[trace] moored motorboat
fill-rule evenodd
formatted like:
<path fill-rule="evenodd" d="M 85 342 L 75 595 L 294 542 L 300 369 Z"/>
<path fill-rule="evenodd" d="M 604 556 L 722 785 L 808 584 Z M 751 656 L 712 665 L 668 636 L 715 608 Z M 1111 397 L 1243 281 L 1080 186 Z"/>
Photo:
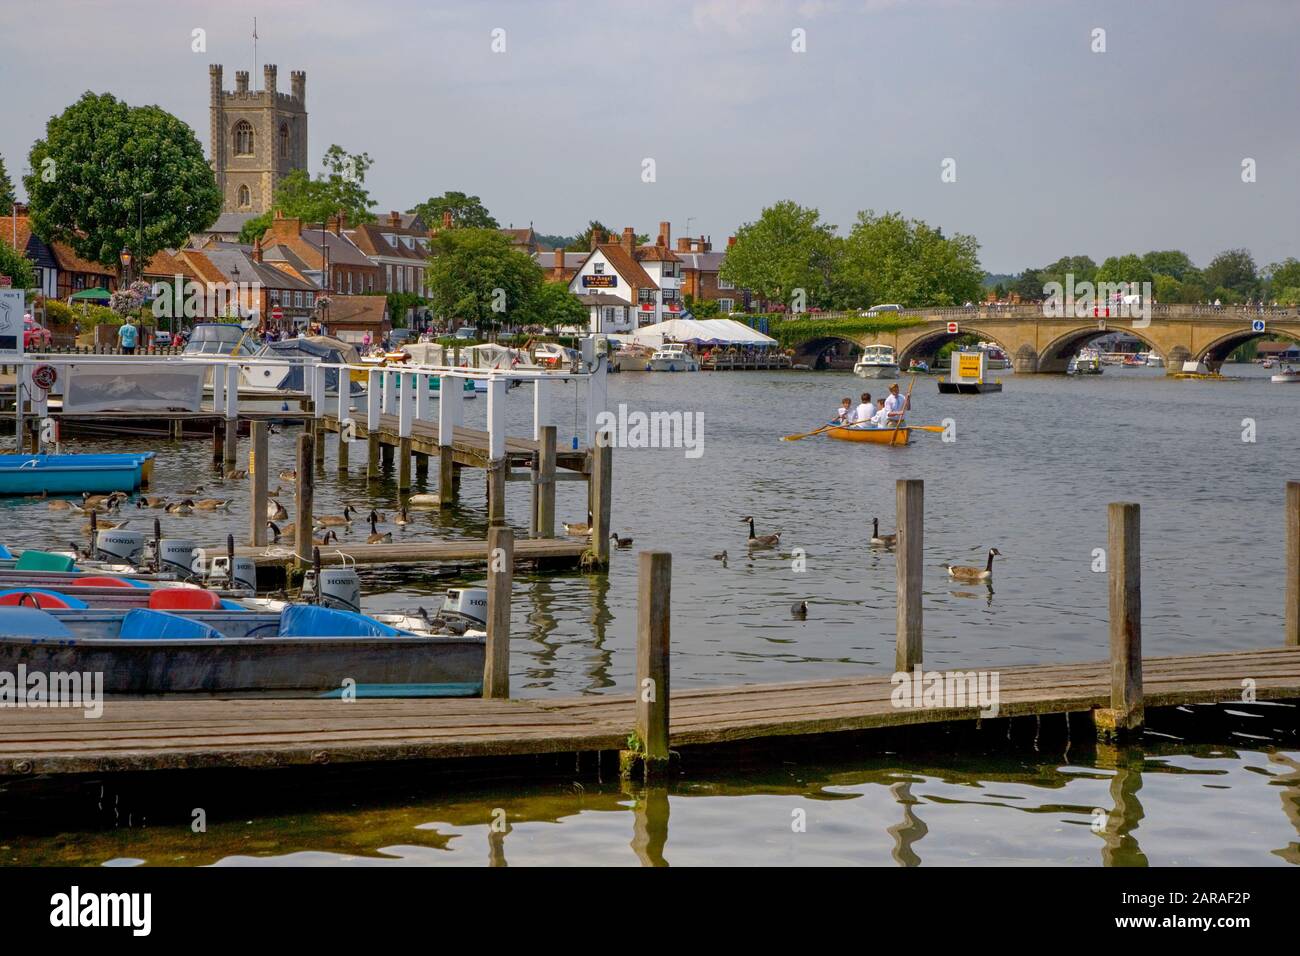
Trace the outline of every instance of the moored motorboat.
<path fill-rule="evenodd" d="M 1102 362 L 1100 353 L 1096 349 L 1086 348 L 1080 351 L 1076 357 L 1071 361 L 1069 371 L 1078 375 L 1095 375 L 1102 374 Z"/>
<path fill-rule="evenodd" d="M 854 374 L 867 379 L 896 378 L 899 372 L 894 349 L 887 345 L 871 345 L 865 347 L 862 355 L 854 365 Z"/>
<path fill-rule="evenodd" d="M 698 371 L 700 366 L 695 356 L 689 352 L 685 345 L 677 344 L 667 344 L 654 351 L 645 367 L 645 371 L 665 371 L 669 372 L 690 371 Z"/>
<path fill-rule="evenodd" d="M 1270 382 L 1279 384 L 1292 383 L 1300 383 L 1300 370 L 1295 369 L 1290 366 L 1285 366 L 1280 372 L 1271 376 Z"/>

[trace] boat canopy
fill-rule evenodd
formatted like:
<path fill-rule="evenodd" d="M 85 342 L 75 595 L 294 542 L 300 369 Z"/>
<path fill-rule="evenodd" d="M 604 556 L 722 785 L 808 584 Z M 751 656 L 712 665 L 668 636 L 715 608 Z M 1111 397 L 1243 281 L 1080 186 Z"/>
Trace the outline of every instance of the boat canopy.
<path fill-rule="evenodd" d="M 303 391 L 305 384 L 302 363 L 312 361 L 333 364 L 360 364 L 360 357 L 354 347 L 336 338 L 325 336 L 300 336 L 269 343 L 259 354 L 259 358 L 286 360 L 294 364 L 279 386 L 282 390 Z M 325 369 L 325 389 L 337 393 L 339 369 Z M 358 394 L 363 390 L 360 383 L 351 381 L 349 376 L 351 394 Z"/>
<path fill-rule="evenodd" d="M 495 344 L 489 343 L 461 349 L 462 364 L 472 368 L 497 369 L 507 370 L 515 366 L 528 364 L 528 355 L 522 351 Z"/>
<path fill-rule="evenodd" d="M 421 365 L 443 366 L 449 364 L 447 350 L 442 345 L 435 343 L 415 342 L 403 345 L 400 351 L 410 356 L 410 360 L 416 364 Z"/>
<path fill-rule="evenodd" d="M 731 319 L 672 319 L 639 329 L 631 335 L 635 344 L 658 347 L 667 342 L 674 342 L 698 345 L 741 345 L 761 347 L 769 347 L 777 344 L 777 340 L 761 333 L 742 323 Z"/>
<path fill-rule="evenodd" d="M 232 323 L 200 323 L 195 325 L 183 351 L 184 355 L 228 355 L 251 356 L 257 353 L 259 346 L 256 338 L 239 325 Z"/>

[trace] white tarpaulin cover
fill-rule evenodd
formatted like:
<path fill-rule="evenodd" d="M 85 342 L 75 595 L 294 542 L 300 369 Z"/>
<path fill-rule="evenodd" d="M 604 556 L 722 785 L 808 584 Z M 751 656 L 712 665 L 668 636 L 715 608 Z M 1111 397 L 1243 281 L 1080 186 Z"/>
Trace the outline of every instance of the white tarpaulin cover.
<path fill-rule="evenodd" d="M 777 345 L 775 339 L 758 332 L 745 324 L 731 319 L 673 319 L 639 329 L 631 335 L 636 344 L 656 347 L 668 342 L 697 344 L 767 346 Z"/>
<path fill-rule="evenodd" d="M 67 375 L 63 388 L 63 412 L 70 413 L 152 410 L 201 411 L 206 377 L 209 371 L 209 365 L 176 361 L 161 367 L 151 362 L 145 367 L 133 362 L 111 363 L 74 363 L 67 366 Z"/>

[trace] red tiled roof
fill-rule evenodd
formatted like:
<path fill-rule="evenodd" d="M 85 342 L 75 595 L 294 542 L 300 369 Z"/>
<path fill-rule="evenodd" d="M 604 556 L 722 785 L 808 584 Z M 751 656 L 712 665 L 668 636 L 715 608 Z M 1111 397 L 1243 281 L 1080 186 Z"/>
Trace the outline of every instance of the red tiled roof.
<path fill-rule="evenodd" d="M 115 271 L 100 264 L 83 259 L 75 253 L 71 247 L 65 243 L 58 241 L 48 243 L 54 254 L 60 269 L 64 271 L 94 274 L 116 277 Z"/>
<path fill-rule="evenodd" d="M 637 261 L 659 261 L 678 262 L 683 261 L 666 246 L 652 245 L 645 245 L 636 249 L 634 254 Z"/>
<path fill-rule="evenodd" d="M 621 244 L 615 243 L 599 244 L 597 248 L 630 286 L 641 288 L 658 288 L 657 284 L 637 261 Z"/>

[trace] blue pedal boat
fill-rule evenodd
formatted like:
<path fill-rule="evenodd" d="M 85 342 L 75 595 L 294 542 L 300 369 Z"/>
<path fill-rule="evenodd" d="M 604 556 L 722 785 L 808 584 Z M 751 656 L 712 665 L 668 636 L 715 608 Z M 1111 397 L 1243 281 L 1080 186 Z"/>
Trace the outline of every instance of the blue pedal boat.
<path fill-rule="evenodd" d="M 167 695 L 300 697 L 385 697 L 480 696 L 486 647 L 483 636 L 433 636 L 412 634 L 354 612 L 296 603 L 275 614 L 231 609 L 197 612 L 161 611 L 148 608 L 43 610 L 27 606 L 0 606 L 0 672 L 85 673 L 102 674 L 104 695 L 153 696 Z"/>
<path fill-rule="evenodd" d="M 144 469 L 152 464 L 153 452 L 125 454 L 5 455 L 0 457 L 0 495 L 31 495 L 45 493 L 52 495 L 80 495 L 84 492 L 94 494 L 134 490 L 142 485 Z"/>

